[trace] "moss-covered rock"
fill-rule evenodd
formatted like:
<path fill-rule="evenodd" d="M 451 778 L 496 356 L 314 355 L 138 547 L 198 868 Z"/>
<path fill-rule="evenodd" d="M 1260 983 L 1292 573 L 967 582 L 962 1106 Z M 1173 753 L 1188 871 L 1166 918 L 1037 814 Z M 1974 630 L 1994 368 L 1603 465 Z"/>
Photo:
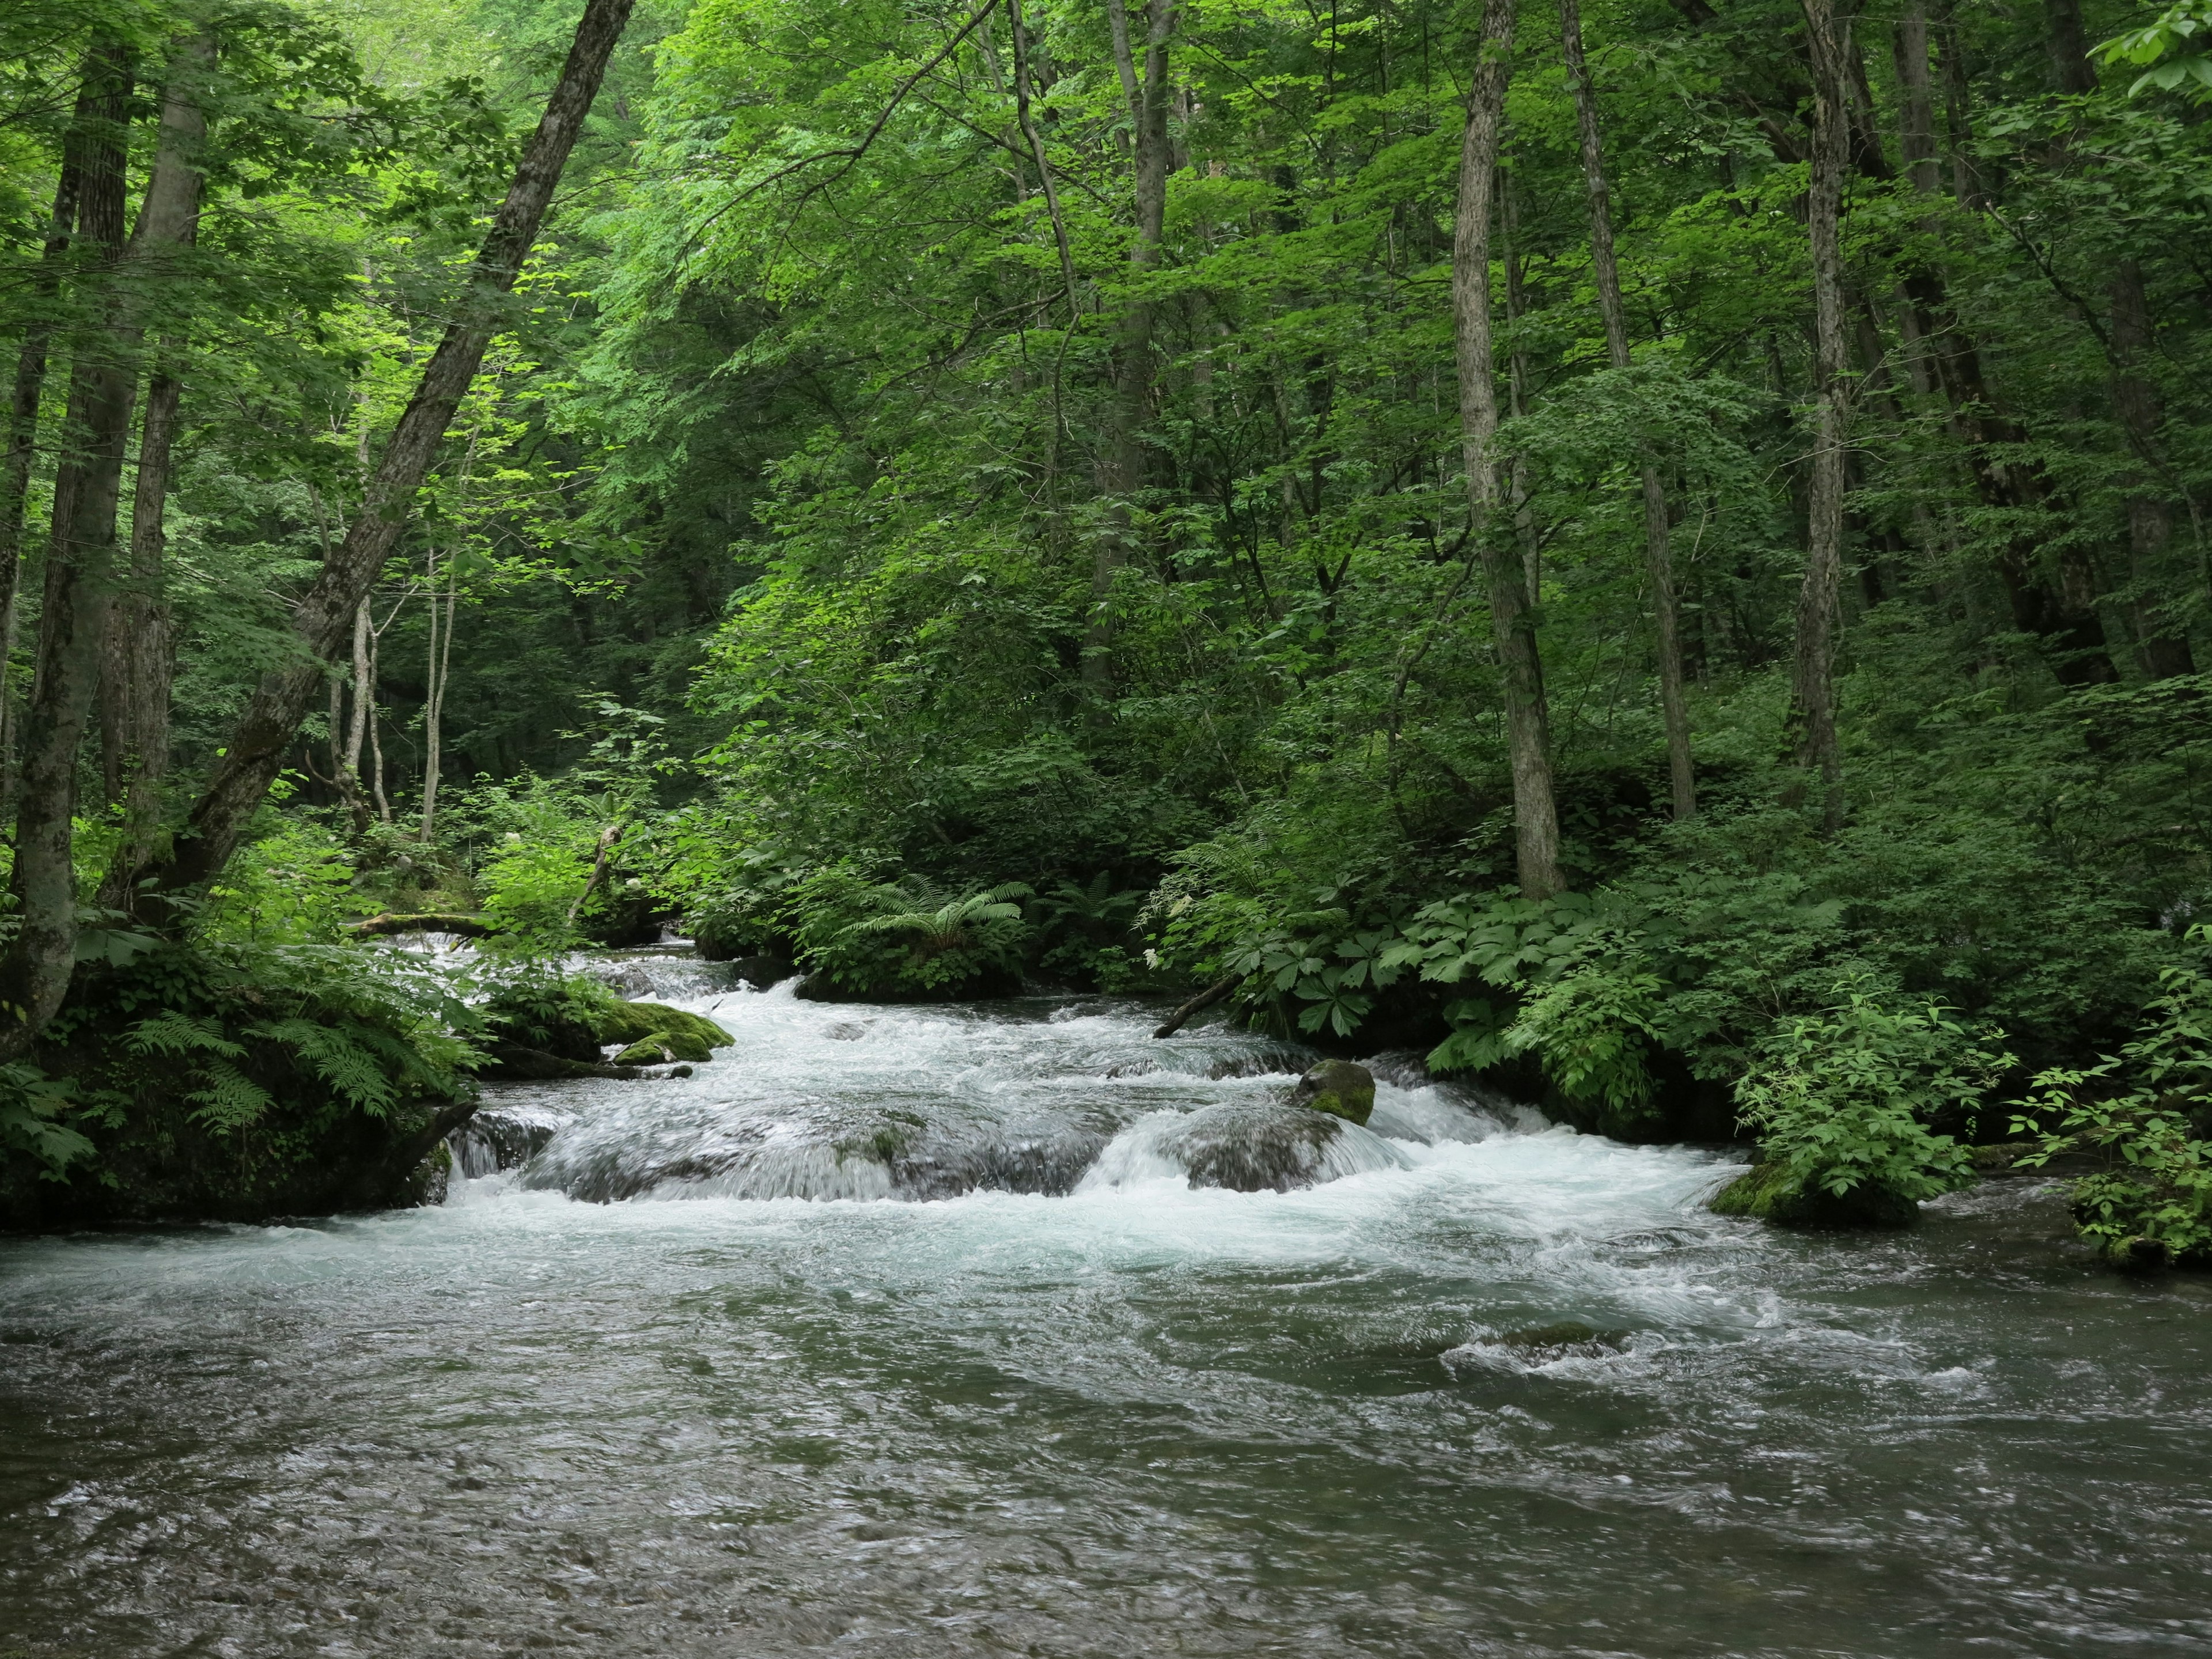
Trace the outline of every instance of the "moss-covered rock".
<path fill-rule="evenodd" d="M 1291 1097 L 1291 1103 L 1341 1118 L 1358 1125 L 1365 1125 L 1372 1113 L 1376 1086 L 1373 1076 L 1365 1067 L 1346 1060 L 1331 1059 L 1320 1061 L 1304 1074 Z"/>
<path fill-rule="evenodd" d="M 707 1041 L 695 1031 L 685 1030 L 672 1031 L 656 1031 L 630 1044 L 614 1057 L 614 1065 L 627 1066 L 654 1066 L 672 1061 L 704 1061 L 712 1058 L 712 1050 Z"/>
<path fill-rule="evenodd" d="M 1842 1194 L 1793 1179 L 1785 1163 L 1771 1162 L 1755 1165 L 1725 1186 L 1709 1200 L 1708 1208 L 1717 1214 L 1748 1217 L 1781 1226 L 1814 1230 L 1901 1230 L 1914 1225 L 1918 1217 L 1917 1203 L 1887 1188 L 1866 1182 Z"/>
<path fill-rule="evenodd" d="M 712 1048 L 732 1046 L 735 1040 L 718 1024 L 703 1016 L 655 1002 L 616 1001 L 596 1014 L 595 1034 L 598 1043 L 617 1042 L 634 1046 L 654 1038 L 684 1039 L 684 1051 L 671 1057 L 698 1060 L 707 1060 Z"/>

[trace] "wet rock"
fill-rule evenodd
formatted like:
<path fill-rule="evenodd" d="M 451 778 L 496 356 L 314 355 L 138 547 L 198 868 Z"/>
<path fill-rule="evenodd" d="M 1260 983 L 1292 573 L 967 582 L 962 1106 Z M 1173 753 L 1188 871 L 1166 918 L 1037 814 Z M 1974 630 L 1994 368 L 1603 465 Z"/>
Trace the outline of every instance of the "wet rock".
<path fill-rule="evenodd" d="M 1364 1066 L 1344 1060 L 1331 1059 L 1320 1061 L 1306 1072 L 1291 1094 L 1291 1103 L 1364 1126 L 1374 1109 L 1375 1079 Z"/>
<path fill-rule="evenodd" d="M 463 1177 L 476 1178 L 526 1164 L 551 1139 L 556 1126 L 537 1117 L 486 1105 L 447 1140 L 454 1167 Z"/>
<path fill-rule="evenodd" d="M 656 1031 L 627 1046 L 612 1059 L 616 1066 L 641 1066 L 659 1065 L 673 1061 L 705 1061 L 712 1059 L 712 1051 L 706 1040 L 694 1030 Z"/>
<path fill-rule="evenodd" d="M 1723 1188 L 1708 1201 L 1708 1208 L 1717 1214 L 1747 1217 L 1785 1227 L 1809 1230 L 1902 1230 L 1914 1225 L 1918 1218 L 1918 1203 L 1886 1187 L 1866 1181 L 1840 1196 L 1818 1186 L 1802 1183 L 1791 1177 L 1787 1164 L 1773 1162 L 1755 1165 Z"/>
<path fill-rule="evenodd" d="M 866 1024 L 850 1022 L 841 1022 L 828 1027 L 823 1035 L 830 1041 L 851 1042 L 862 1040 L 866 1035 Z"/>
<path fill-rule="evenodd" d="M 1602 1332 L 1580 1321 L 1567 1320 L 1506 1332 L 1495 1339 L 1498 1346 L 1515 1350 L 1532 1358 L 1555 1358 L 1573 1352 L 1588 1354 L 1605 1351 L 1618 1351 L 1623 1344 L 1620 1334 Z"/>
<path fill-rule="evenodd" d="M 795 975 L 799 971 L 795 965 L 787 959 L 769 955 L 755 955 L 736 958 L 731 965 L 738 978 L 758 990 L 768 989 Z"/>
<path fill-rule="evenodd" d="M 650 996 L 657 988 L 652 976 L 638 963 L 599 963 L 587 970 L 586 976 L 609 988 L 626 1000 Z"/>
<path fill-rule="evenodd" d="M 619 1002 L 599 1017 L 596 1030 L 598 1042 L 632 1045 L 653 1039 L 684 1037 L 686 1050 L 672 1057 L 702 1060 L 710 1057 L 708 1050 L 732 1045 L 734 1039 L 719 1025 L 706 1017 L 663 1004 L 642 1001 Z"/>
<path fill-rule="evenodd" d="M 1207 1108 L 1194 1114 L 1162 1144 L 1162 1150 L 1185 1167 L 1191 1188 L 1218 1188 L 1239 1192 L 1286 1191 L 1310 1184 L 1326 1151 L 1340 1132 L 1334 1116 L 1297 1108 L 1264 1103 L 1237 1103 Z"/>

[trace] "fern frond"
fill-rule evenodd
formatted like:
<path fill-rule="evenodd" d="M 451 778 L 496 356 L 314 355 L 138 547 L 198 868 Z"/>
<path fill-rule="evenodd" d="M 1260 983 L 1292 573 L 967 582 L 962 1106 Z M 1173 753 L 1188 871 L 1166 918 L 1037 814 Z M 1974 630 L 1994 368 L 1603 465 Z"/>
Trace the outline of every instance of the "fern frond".
<path fill-rule="evenodd" d="M 171 1056 L 196 1054 L 210 1054 L 230 1060 L 244 1056 L 245 1047 L 226 1036 L 218 1023 L 212 1018 L 186 1015 L 174 1010 L 166 1010 L 137 1023 L 125 1037 L 125 1045 L 136 1054 L 159 1054 Z"/>
<path fill-rule="evenodd" d="M 252 1123 L 275 1103 L 271 1096 L 224 1060 L 210 1061 L 203 1073 L 207 1085 L 185 1096 L 198 1106 L 192 1117 L 220 1133 L 228 1133 Z"/>

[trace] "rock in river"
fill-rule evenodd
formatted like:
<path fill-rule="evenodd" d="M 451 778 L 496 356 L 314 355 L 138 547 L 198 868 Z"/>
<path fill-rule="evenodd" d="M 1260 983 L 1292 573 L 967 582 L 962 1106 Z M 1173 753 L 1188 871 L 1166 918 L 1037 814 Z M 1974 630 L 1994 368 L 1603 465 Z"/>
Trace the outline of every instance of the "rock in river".
<path fill-rule="evenodd" d="M 1373 1110 L 1376 1086 L 1373 1076 L 1364 1066 L 1334 1058 L 1318 1062 L 1304 1074 L 1291 1096 L 1291 1103 L 1365 1126 Z"/>

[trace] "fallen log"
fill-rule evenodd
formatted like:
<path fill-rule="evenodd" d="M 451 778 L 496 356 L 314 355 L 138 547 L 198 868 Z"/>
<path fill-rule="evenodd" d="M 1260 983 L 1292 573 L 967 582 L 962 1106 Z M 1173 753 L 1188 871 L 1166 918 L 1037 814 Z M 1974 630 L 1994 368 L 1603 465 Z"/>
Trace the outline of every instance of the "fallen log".
<path fill-rule="evenodd" d="M 500 1042 L 489 1046 L 492 1064 L 480 1074 L 489 1079 L 539 1081 L 586 1078 L 635 1080 L 678 1074 L 659 1069 L 572 1060 L 520 1044 Z M 678 1068 L 683 1075 L 690 1075 L 689 1066 Z"/>
<path fill-rule="evenodd" d="M 382 936 L 418 932 L 447 933 L 466 938 L 489 938 L 495 930 L 480 916 L 461 914 L 433 913 L 402 914 L 387 912 L 356 922 L 343 924 L 349 930 L 361 934 Z"/>
<path fill-rule="evenodd" d="M 1173 1035 L 1192 1018 L 1224 1000 L 1243 982 L 1247 975 L 1240 973 L 1223 980 L 1182 1003 L 1153 1034 L 1156 1039 L 1165 1038 Z"/>

